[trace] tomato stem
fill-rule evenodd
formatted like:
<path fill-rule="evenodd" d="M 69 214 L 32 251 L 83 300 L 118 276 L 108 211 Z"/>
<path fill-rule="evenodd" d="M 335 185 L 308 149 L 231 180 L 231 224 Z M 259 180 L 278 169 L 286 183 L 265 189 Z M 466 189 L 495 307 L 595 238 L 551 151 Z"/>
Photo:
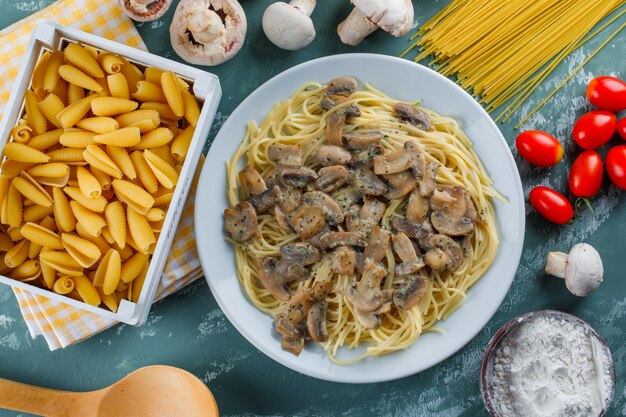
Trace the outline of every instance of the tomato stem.
<path fill-rule="evenodd" d="M 595 213 L 593 209 L 592 205 L 589 199 L 585 197 L 578 197 L 576 201 L 577 215 L 578 213 L 578 209 L 584 204 L 587 208 L 592 214 L 595 218 Z"/>

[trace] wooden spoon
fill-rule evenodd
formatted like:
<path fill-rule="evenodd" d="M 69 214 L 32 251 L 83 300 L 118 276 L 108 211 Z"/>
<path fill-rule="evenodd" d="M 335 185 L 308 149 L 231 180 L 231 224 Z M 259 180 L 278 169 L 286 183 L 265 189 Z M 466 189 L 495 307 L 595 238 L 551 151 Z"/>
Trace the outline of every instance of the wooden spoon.
<path fill-rule="evenodd" d="M 137 370 L 111 386 L 95 391 L 82 393 L 61 391 L 37 387 L 8 380 L 0 379 L 0 408 L 4 408 L 49 417 L 174 417 L 218 417 L 219 413 L 214 397 L 204 383 L 189 372 L 171 366 L 149 366 Z"/>

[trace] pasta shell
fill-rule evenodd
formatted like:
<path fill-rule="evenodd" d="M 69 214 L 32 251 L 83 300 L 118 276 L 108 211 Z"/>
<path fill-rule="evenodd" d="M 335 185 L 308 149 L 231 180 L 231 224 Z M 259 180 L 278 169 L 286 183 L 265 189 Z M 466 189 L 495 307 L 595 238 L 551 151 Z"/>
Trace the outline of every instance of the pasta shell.
<path fill-rule="evenodd" d="M 73 84 L 69 84 L 68 89 L 68 104 L 72 104 L 84 98 L 85 98 L 85 91 L 83 88 Z"/>
<path fill-rule="evenodd" d="M 76 170 L 78 183 L 81 193 L 89 198 L 97 198 L 101 196 L 102 190 L 101 186 L 97 178 L 90 173 L 86 168 L 80 166 L 76 168 Z"/>
<path fill-rule="evenodd" d="M 44 77 L 43 83 L 44 91 L 49 92 L 53 90 L 56 86 L 60 78 L 59 70 L 60 66 L 64 63 L 65 59 L 63 52 L 59 51 L 54 51 L 51 55 L 48 61 L 47 67 L 45 72 Z"/>
<path fill-rule="evenodd" d="M 95 144 L 94 138 L 96 134 L 92 132 L 76 130 L 67 131 L 60 136 L 59 140 L 62 145 L 71 148 L 86 148 L 87 146 Z"/>
<path fill-rule="evenodd" d="M 110 249 L 105 255 L 99 265 L 94 278 L 94 283 L 102 283 L 103 294 L 110 295 L 114 293 L 120 280 L 121 270 L 121 261 L 120 254 L 114 249 Z"/>
<path fill-rule="evenodd" d="M 160 123 L 160 118 L 159 114 L 156 110 L 146 109 L 141 109 L 117 116 L 115 120 L 119 123 L 120 127 L 125 127 L 137 122 L 142 121 L 147 119 L 152 120 L 156 128 Z"/>
<path fill-rule="evenodd" d="M 15 245 L 14 244 L 9 236 L 3 233 L 0 233 L 0 252 L 6 252 L 11 248 Z"/>
<path fill-rule="evenodd" d="M 16 268 L 26 260 L 28 256 L 28 240 L 22 240 L 16 244 L 16 245 L 6 252 L 5 256 L 4 261 L 7 266 L 11 268 Z"/>
<path fill-rule="evenodd" d="M 130 90 L 131 93 L 135 91 L 136 86 L 139 81 L 144 79 L 144 76 L 140 70 L 133 64 L 129 62 L 124 58 L 120 57 L 124 64 L 120 71 L 125 77 L 127 79 Z"/>
<path fill-rule="evenodd" d="M 69 276 L 63 276 L 54 282 L 53 289 L 56 293 L 64 295 L 69 293 L 73 291 L 75 287 L 73 278 Z M 53 269 L 45 264 L 41 264 L 47 268 Z"/>
<path fill-rule="evenodd" d="M 140 298 L 143 287 L 149 269 L 149 265 L 150 264 L 146 263 L 143 269 L 135 280 L 133 280 L 131 288 L 131 294 L 129 298 L 133 303 L 138 303 Z"/>
<path fill-rule="evenodd" d="M 103 133 L 108 133 L 113 131 L 119 129 L 119 123 L 115 119 L 108 117 L 92 117 L 83 119 L 77 123 L 77 127 L 89 131 L 102 134 Z"/>
<path fill-rule="evenodd" d="M 53 215 L 53 207 L 44 207 L 37 205 L 33 205 L 23 210 L 23 220 L 27 222 L 35 222 L 39 221 L 47 216 Z"/>
<path fill-rule="evenodd" d="M 4 176 L 0 176 L 0 201 L 4 200 L 8 193 L 10 185 L 10 179 Z"/>
<path fill-rule="evenodd" d="M 2 177 L 7 179 L 11 179 L 20 175 L 23 171 L 27 170 L 35 165 L 35 163 L 29 163 L 14 161 L 9 159 L 5 159 L 1 165 Z"/>
<path fill-rule="evenodd" d="M 51 91 L 49 95 L 53 95 L 52 94 L 58 98 L 58 102 L 54 105 L 59 108 L 58 109 L 62 110 L 61 105 L 65 107 L 67 102 L 68 96 L 68 84 L 64 80 L 60 80 L 55 88 Z M 49 114 L 52 115 L 52 110 Z"/>
<path fill-rule="evenodd" d="M 29 175 L 29 179 L 24 178 L 28 175 L 24 171 L 21 177 L 14 178 L 12 183 L 15 187 L 23 196 L 41 206 L 46 207 L 50 207 L 52 204 L 52 197 L 37 183 Z"/>
<path fill-rule="evenodd" d="M 119 200 L 127 204 L 139 213 L 145 215 L 154 203 L 154 198 L 146 191 L 140 187 L 130 182 L 122 180 L 115 179 L 112 184 L 114 190 Z"/>
<path fill-rule="evenodd" d="M 95 99 L 91 102 L 92 112 L 97 116 L 112 116 L 130 112 L 134 110 L 138 107 L 138 103 L 134 101 L 115 97 L 100 97 Z"/>
<path fill-rule="evenodd" d="M 146 80 L 161 87 L 161 75 L 164 71 L 156 67 L 147 67 L 144 72 L 145 78 Z"/>
<path fill-rule="evenodd" d="M 46 177 L 63 177 L 67 175 L 69 176 L 70 170 L 69 166 L 65 163 L 53 162 L 34 166 L 26 171 L 33 177 L 41 176 Z"/>
<path fill-rule="evenodd" d="M 50 51 L 44 51 L 37 63 L 33 71 L 32 79 L 31 83 L 33 90 L 41 89 L 43 90 L 44 79 L 51 55 Z"/>
<path fill-rule="evenodd" d="M 171 153 L 171 148 L 167 145 L 162 145 L 164 146 L 154 147 L 156 148 L 151 148 L 150 151 L 155 154 L 160 158 L 164 160 L 165 162 L 173 167 L 177 164 Z M 170 129 L 172 128 L 167 128 Z"/>
<path fill-rule="evenodd" d="M 173 138 L 173 134 L 171 130 L 167 128 L 158 128 L 142 136 L 140 142 L 133 149 L 139 150 L 143 150 L 157 147 L 165 145 L 169 143 Z"/>
<path fill-rule="evenodd" d="M 183 162 L 187 155 L 195 130 L 192 126 L 188 126 L 175 138 L 171 145 L 171 153 L 176 162 Z"/>
<path fill-rule="evenodd" d="M 73 278 L 75 283 L 75 288 L 84 302 L 88 304 L 93 306 L 97 306 L 101 304 L 101 300 L 99 295 L 96 289 L 91 282 L 85 275 L 79 275 Z"/>
<path fill-rule="evenodd" d="M 146 214 L 146 219 L 150 222 L 157 222 L 162 221 L 165 217 L 165 212 L 162 210 L 158 208 L 151 208 Z"/>
<path fill-rule="evenodd" d="M 17 124 L 11 131 L 11 136 L 15 142 L 25 144 L 29 141 L 32 135 L 32 128 L 25 124 Z"/>
<path fill-rule="evenodd" d="M 112 132 L 99 135 L 95 136 L 94 139 L 97 143 L 121 147 L 132 147 L 140 143 L 141 138 L 140 129 L 137 127 L 126 127 Z"/>
<path fill-rule="evenodd" d="M 4 151 L 4 155 L 8 158 L 14 161 L 20 162 L 33 163 L 44 163 L 49 162 L 50 158 L 48 155 L 27 145 L 15 142 L 9 142 L 5 144 Z"/>
<path fill-rule="evenodd" d="M 46 288 L 51 289 L 53 289 L 55 283 L 56 275 L 56 271 L 48 265 L 47 264 L 43 264 L 40 262 L 41 275 Z M 59 291 L 53 290 L 57 293 Z"/>
<path fill-rule="evenodd" d="M 63 245 L 59 236 L 51 230 L 32 222 L 27 222 L 21 229 L 21 233 L 24 237 L 26 239 L 39 245 L 47 247 L 51 249 L 63 249 Z"/>
<path fill-rule="evenodd" d="M 137 178 L 135 168 L 130 157 L 127 152 L 126 148 L 108 145 L 106 147 L 106 152 L 113 161 L 120 169 L 125 176 L 131 179 Z"/>
<path fill-rule="evenodd" d="M 55 270 L 63 274 L 73 276 L 77 276 L 82 274 L 83 268 L 70 254 L 64 251 L 46 251 L 40 253 L 39 258 L 41 263 L 49 266 Z"/>
<path fill-rule="evenodd" d="M 137 89 L 132 95 L 135 99 L 144 102 L 156 102 L 167 103 L 166 99 L 160 86 L 147 81 L 139 81 L 137 84 Z"/>
<path fill-rule="evenodd" d="M 184 108 L 184 116 L 187 121 L 191 126 L 195 128 L 199 119 L 200 115 L 200 109 L 197 101 L 195 97 L 188 91 L 184 89 L 181 89 L 181 95 L 183 100 Z"/>
<path fill-rule="evenodd" d="M 91 211 L 99 213 L 103 213 L 107 202 L 106 198 L 100 196 L 93 198 L 88 197 L 81 192 L 80 188 L 68 186 L 63 189 L 66 194 L 73 200 L 81 205 L 87 209 Z"/>
<path fill-rule="evenodd" d="M 70 65 L 61 65 L 58 70 L 61 77 L 70 84 L 74 84 L 80 87 L 99 93 L 103 90 L 103 87 L 93 78 L 76 68 Z"/>
<path fill-rule="evenodd" d="M 136 171 L 138 179 L 146 190 L 150 193 L 156 192 L 158 188 L 158 182 L 154 174 L 144 158 L 142 151 L 134 151 L 130 156 L 132 162 Z"/>
<path fill-rule="evenodd" d="M 72 212 L 76 218 L 78 223 L 83 227 L 88 234 L 96 237 L 101 234 L 101 229 L 107 224 L 102 217 L 96 213 L 86 208 L 77 202 L 75 201 L 70 201 L 70 205 Z"/>
<path fill-rule="evenodd" d="M 66 233 L 61 236 L 63 247 L 75 261 L 85 268 L 89 268 L 97 262 L 101 255 L 100 249 L 95 245 L 89 241 L 78 236 Z"/>
<path fill-rule="evenodd" d="M 105 75 L 97 61 L 81 46 L 75 43 L 71 43 L 65 48 L 64 53 L 67 60 L 76 67 L 91 77 L 96 78 L 101 78 Z"/>
<path fill-rule="evenodd" d="M 60 127 L 67 128 L 73 127 L 75 125 L 91 110 L 91 101 L 97 96 L 93 95 L 90 95 L 68 106 L 58 113 L 56 117 L 60 124 Z"/>
<path fill-rule="evenodd" d="M 29 147 L 41 151 L 43 151 L 59 143 L 60 137 L 65 131 L 62 129 L 57 129 L 37 135 L 31 138 L 27 144 Z"/>
<path fill-rule="evenodd" d="M 24 239 L 20 232 L 21 228 L 19 226 L 17 227 L 10 227 L 7 231 L 7 232 L 9 236 L 14 242 L 18 242 L 23 240 Z"/>
<path fill-rule="evenodd" d="M 47 120 L 45 116 L 38 106 L 38 100 L 33 91 L 27 90 L 25 93 L 25 110 L 27 117 L 28 123 L 35 133 L 39 135 L 45 133 L 47 129 Z"/>
<path fill-rule="evenodd" d="M 140 105 L 140 109 L 147 109 L 156 110 L 159 114 L 162 123 L 165 120 L 174 121 L 180 119 L 176 115 L 168 105 L 164 103 L 154 102 L 145 102 Z"/>
<path fill-rule="evenodd" d="M 118 303 L 117 296 L 115 293 L 108 295 L 104 294 L 104 293 L 101 287 L 96 287 L 96 289 L 97 289 L 103 304 L 110 310 L 115 313 L 118 309 Z"/>
<path fill-rule="evenodd" d="M 144 157 L 149 166 L 157 179 L 164 187 L 169 189 L 174 188 L 178 179 L 178 174 L 174 168 L 150 150 L 144 150 Z"/>
<path fill-rule="evenodd" d="M 121 272 L 120 277 L 122 282 L 128 283 L 133 281 L 142 271 L 144 267 L 148 262 L 149 255 L 138 252 L 132 256 L 128 259 L 122 263 Z"/>
<path fill-rule="evenodd" d="M 33 179 L 40 184 L 43 185 L 55 187 L 63 187 L 68 184 L 69 176 L 69 172 L 66 176 L 62 177 L 47 177 L 33 176 Z"/>
<path fill-rule="evenodd" d="M 56 116 L 65 108 L 63 101 L 53 92 L 46 96 L 46 98 L 38 103 L 39 108 L 46 118 L 49 121 L 55 126 L 60 129 L 61 125 Z"/>
<path fill-rule="evenodd" d="M 123 74 L 117 74 L 109 75 L 107 78 L 107 82 L 111 96 L 119 98 L 128 99 L 130 98 L 130 92 L 127 80 L 126 79 Z"/>
<path fill-rule="evenodd" d="M 101 66 L 108 74 L 118 74 L 121 70 L 124 63 L 120 58 L 115 55 L 108 53 L 104 52 L 99 54 L 98 59 Z"/>
<path fill-rule="evenodd" d="M 90 170 L 93 176 L 97 179 L 100 184 L 103 191 L 109 191 L 111 188 L 111 181 L 110 176 L 94 167 L 90 167 Z"/>
<path fill-rule="evenodd" d="M 126 218 L 123 207 L 121 202 L 117 201 L 109 203 L 105 209 L 105 218 L 109 232 L 110 232 L 116 244 L 123 249 L 126 245 Z"/>
<path fill-rule="evenodd" d="M 102 91 L 97 95 L 100 97 L 110 97 L 111 95 L 108 87 L 108 83 L 106 79 L 104 78 L 99 78 L 95 80 L 102 88 Z"/>
<path fill-rule="evenodd" d="M 48 152 L 47 154 L 50 158 L 50 162 L 64 162 L 68 164 L 68 165 L 83 164 L 85 163 L 85 159 L 83 155 L 85 149 L 81 148 L 61 148 Z"/>
<path fill-rule="evenodd" d="M 102 237 L 110 244 L 116 243 L 115 242 L 115 241 L 108 228 L 109 227 L 104 227 L 102 230 Z"/>
<path fill-rule="evenodd" d="M 172 72 L 164 72 L 161 76 L 161 86 L 163 90 L 163 93 L 169 106 L 178 119 L 182 118 L 184 115 L 184 105 L 180 89 L 180 86 L 175 76 Z"/>
<path fill-rule="evenodd" d="M 106 253 L 110 249 L 111 245 L 103 238 L 102 233 L 98 236 L 94 236 L 87 232 L 81 224 L 77 222 L 76 231 L 79 236 L 89 241 L 95 245 L 100 249 L 101 253 Z"/>
<path fill-rule="evenodd" d="M 37 279 L 41 275 L 41 271 L 40 264 L 37 260 L 28 260 L 22 263 L 9 274 L 9 277 L 25 282 L 31 281 Z"/>
<path fill-rule="evenodd" d="M 156 242 L 156 238 L 152 229 L 146 218 L 134 210 L 129 206 L 126 212 L 129 230 L 132 237 L 140 251 L 147 254 L 151 246 Z"/>
<path fill-rule="evenodd" d="M 118 179 L 122 178 L 122 173 L 116 165 L 109 157 L 104 150 L 95 145 L 89 145 L 83 153 L 84 160 L 88 162 L 92 167 L 96 168 L 113 177 Z"/>
<path fill-rule="evenodd" d="M 147 133 L 152 131 L 158 127 L 159 125 L 154 123 L 153 120 L 149 119 L 145 119 L 133 123 L 127 126 L 130 127 L 135 127 L 139 128 L 141 133 Z"/>

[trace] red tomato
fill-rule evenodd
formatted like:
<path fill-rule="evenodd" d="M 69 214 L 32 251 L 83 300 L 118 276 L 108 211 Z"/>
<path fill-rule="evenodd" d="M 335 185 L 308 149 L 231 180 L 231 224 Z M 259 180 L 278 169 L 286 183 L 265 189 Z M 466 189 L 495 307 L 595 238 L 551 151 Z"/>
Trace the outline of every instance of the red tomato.
<path fill-rule="evenodd" d="M 559 141 L 554 137 L 546 132 L 535 130 L 530 130 L 521 133 L 516 139 L 516 146 L 521 156 L 532 164 L 543 167 L 551 166 L 557 164 L 561 161 L 564 152 L 563 147 Z"/>
<path fill-rule="evenodd" d="M 626 83 L 616 77 L 606 76 L 601 76 L 591 80 L 587 87 L 586 94 L 591 103 L 595 106 L 601 109 L 616 112 L 626 109 Z"/>
<path fill-rule="evenodd" d="M 608 175 L 612 182 L 620 189 L 626 190 L 626 145 L 618 145 L 609 150 L 606 157 L 606 166 Z"/>
<path fill-rule="evenodd" d="M 612 137 L 616 131 L 617 121 L 616 115 L 607 111 L 595 110 L 587 113 L 580 117 L 574 126 L 572 136 L 581 148 L 588 150 L 597 148 L 607 143 Z"/>
<path fill-rule="evenodd" d="M 626 140 L 626 117 L 623 118 L 617 122 L 617 131 L 621 138 L 625 140 Z"/>
<path fill-rule="evenodd" d="M 529 198 L 531 204 L 537 211 L 541 215 L 549 221 L 559 224 L 563 224 L 569 222 L 575 213 L 572 206 L 566 197 L 556 191 L 544 186 L 539 186 L 531 190 Z"/>
<path fill-rule="evenodd" d="M 589 198 L 597 194 L 602 184 L 604 171 L 601 156 L 595 151 L 589 150 L 583 152 L 577 157 L 572 166 L 569 175 L 569 183 L 570 191 L 577 197 L 584 197 Z"/>

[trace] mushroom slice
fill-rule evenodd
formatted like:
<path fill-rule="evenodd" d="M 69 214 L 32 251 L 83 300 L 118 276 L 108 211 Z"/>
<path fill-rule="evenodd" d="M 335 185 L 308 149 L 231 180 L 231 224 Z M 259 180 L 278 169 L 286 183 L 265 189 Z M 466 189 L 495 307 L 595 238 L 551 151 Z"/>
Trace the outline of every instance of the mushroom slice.
<path fill-rule="evenodd" d="M 311 276 L 308 270 L 295 262 L 281 259 L 273 256 L 269 256 L 262 259 L 259 271 L 259 278 L 267 290 L 277 299 L 283 301 L 288 301 L 291 294 L 291 291 L 287 284 L 296 281 L 302 281 L 307 279 Z"/>
<path fill-rule="evenodd" d="M 291 213 L 295 210 L 301 206 L 302 197 L 302 193 L 298 188 L 288 187 L 282 186 L 284 187 L 280 187 L 280 193 L 278 197 L 278 202 L 282 209 L 287 213 Z"/>
<path fill-rule="evenodd" d="M 328 115 L 326 119 L 326 130 L 325 139 L 328 144 L 340 146 L 342 145 L 342 134 L 344 123 L 345 123 L 346 115 L 341 112 L 335 112 Z"/>
<path fill-rule="evenodd" d="M 374 166 L 374 173 L 378 175 L 400 173 L 408 170 L 414 162 L 416 157 L 415 153 L 401 149 L 386 154 L 377 156 L 373 158 Z"/>
<path fill-rule="evenodd" d="M 355 205 L 358 209 L 358 203 L 363 200 L 363 195 L 356 189 L 351 187 L 347 187 L 334 194 L 334 199 L 340 206 L 344 212 L 349 212 Z"/>
<path fill-rule="evenodd" d="M 297 356 L 300 354 L 304 347 L 305 340 L 305 336 L 297 336 L 293 337 L 283 336 L 281 341 L 281 345 L 282 349 L 291 353 Z"/>
<path fill-rule="evenodd" d="M 377 145 L 373 145 L 363 150 L 355 152 L 352 156 L 352 158 L 349 164 L 351 166 L 365 166 L 370 167 L 372 164 L 374 158 L 379 155 L 382 155 L 384 151 L 383 147 L 378 144 Z"/>
<path fill-rule="evenodd" d="M 308 205 L 313 206 L 321 207 L 326 217 L 326 220 L 329 225 L 336 225 L 344 222 L 344 215 L 342 209 L 332 197 L 320 191 L 314 191 L 303 194 L 303 202 Z"/>
<path fill-rule="evenodd" d="M 271 187 L 274 185 L 280 185 L 280 174 L 282 171 L 282 167 L 278 166 L 276 166 L 269 171 L 265 173 L 262 177 L 266 185 L 266 187 Z"/>
<path fill-rule="evenodd" d="M 404 145 L 404 149 L 415 154 L 414 160 L 410 168 L 409 168 L 416 177 L 421 179 L 424 175 L 427 168 L 426 164 L 425 152 L 422 147 L 419 143 L 413 140 L 407 140 Z"/>
<path fill-rule="evenodd" d="M 249 165 L 242 169 L 239 173 L 239 178 L 244 188 L 250 195 L 259 194 L 267 190 L 266 184 L 262 177 L 256 169 Z"/>
<path fill-rule="evenodd" d="M 306 266 L 316 263 L 321 259 L 321 253 L 317 248 L 306 242 L 291 242 L 281 246 L 280 250 L 282 258 Z"/>
<path fill-rule="evenodd" d="M 382 280 L 386 275 L 386 270 L 382 267 L 370 259 L 365 258 L 365 269 L 358 283 L 353 283 L 348 286 L 344 293 L 347 299 L 351 304 L 353 308 L 353 312 L 356 318 L 365 329 L 374 329 L 380 326 L 381 321 L 378 315 L 383 313 L 389 311 L 394 290 L 381 290 L 380 287 Z"/>
<path fill-rule="evenodd" d="M 181 0 L 177 7 L 169 29 L 171 43 L 175 52 L 187 62 L 198 65 L 218 65 L 232 58 L 242 47 L 246 36 L 247 24 L 245 13 L 240 4 L 235 0 Z"/>
<path fill-rule="evenodd" d="M 412 191 L 407 204 L 406 214 L 406 218 L 409 222 L 416 223 L 422 223 L 427 217 L 430 208 L 429 199 L 425 197 L 420 194 L 419 190 L 416 189 Z"/>
<path fill-rule="evenodd" d="M 233 240 L 241 242 L 245 241 L 254 236 L 257 230 L 257 215 L 253 206 L 248 201 L 242 201 L 233 208 L 224 209 L 224 226 L 226 231 L 230 233 Z"/>
<path fill-rule="evenodd" d="M 404 310 L 408 310 L 417 304 L 426 293 L 428 290 L 430 279 L 422 273 L 418 274 L 410 275 L 406 277 L 402 285 L 394 291 L 393 300 L 393 304 Z"/>
<path fill-rule="evenodd" d="M 398 103 L 393 107 L 397 116 L 401 121 L 417 127 L 422 130 L 426 131 L 430 130 L 432 124 L 429 116 L 423 111 L 415 106 L 410 105 L 403 103 Z"/>
<path fill-rule="evenodd" d="M 327 319 L 326 320 L 328 304 L 325 300 L 320 302 L 316 303 L 309 309 L 307 317 L 307 328 L 311 339 L 317 342 L 322 343 L 328 340 Z"/>
<path fill-rule="evenodd" d="M 169 8 L 173 0 L 119 0 L 123 12 L 135 21 L 144 22 L 157 20 L 165 14 Z"/>
<path fill-rule="evenodd" d="M 332 269 L 335 274 L 342 275 L 352 275 L 354 274 L 357 261 L 356 252 L 352 247 L 344 246 L 340 246 L 333 251 L 332 256 Z"/>
<path fill-rule="evenodd" d="M 350 184 L 364 194 L 367 195 L 379 196 L 385 194 L 388 190 L 387 186 L 373 171 L 368 168 L 356 168 L 350 173 L 349 178 Z"/>
<path fill-rule="evenodd" d="M 405 233 L 409 237 L 415 239 L 419 239 L 425 237 L 428 233 L 426 229 L 420 224 L 411 222 L 404 218 L 396 214 L 395 214 L 390 217 L 390 222 L 392 226 L 396 231 Z"/>
<path fill-rule="evenodd" d="M 423 260 L 418 257 L 415 248 L 413 244 L 406 234 L 401 231 L 392 237 L 395 252 L 403 262 L 395 266 L 395 273 L 400 276 L 412 274 L 422 269 L 425 265 Z"/>
<path fill-rule="evenodd" d="M 476 218 L 476 211 L 471 201 L 461 187 L 455 186 L 441 192 L 437 190 L 431 198 L 431 206 L 433 209 L 431 216 L 431 221 L 434 228 L 440 233 L 450 236 L 462 236 L 470 234 L 474 229 Z"/>
<path fill-rule="evenodd" d="M 370 221 L 374 224 L 378 224 L 381 220 L 383 216 L 386 209 L 386 204 L 377 199 L 373 197 L 368 197 L 364 199 L 364 203 L 359 212 L 359 216 Z"/>
<path fill-rule="evenodd" d="M 281 175 L 281 181 L 283 185 L 293 187 L 299 187 L 297 188 L 305 187 L 308 183 L 313 181 L 317 179 L 318 175 L 315 171 L 307 167 L 300 167 L 296 168 L 286 168 L 282 170 Z"/>
<path fill-rule="evenodd" d="M 375 225 L 372 230 L 367 245 L 363 254 L 364 258 L 369 259 L 375 262 L 380 262 L 385 256 L 387 252 L 389 245 L 389 241 L 392 234 L 384 230 L 377 225 Z"/>
<path fill-rule="evenodd" d="M 413 191 L 418 185 L 418 180 L 410 170 L 398 173 L 383 176 L 391 188 L 388 192 L 384 195 L 386 199 L 391 200 L 400 199 Z"/>
<path fill-rule="evenodd" d="M 286 233 L 290 233 L 294 231 L 291 226 L 289 216 L 285 212 L 279 205 L 274 205 L 274 213 L 277 223 L 282 231 Z"/>
<path fill-rule="evenodd" d="M 270 160 L 274 162 L 278 165 L 285 167 L 298 167 L 302 166 L 302 159 L 301 150 L 298 145 L 273 144 L 268 147 L 268 156 Z"/>
<path fill-rule="evenodd" d="M 303 239 L 311 237 L 323 229 L 326 224 L 324 212 L 322 208 L 307 205 L 303 205 L 293 216 L 290 222 L 291 225 L 298 235 Z"/>
<path fill-rule="evenodd" d="M 322 237 L 331 231 L 329 226 L 325 224 L 324 228 L 309 238 L 307 240 L 308 243 L 319 249 L 321 249 L 321 241 Z"/>
<path fill-rule="evenodd" d="M 342 76 L 344 77 L 339 77 L 330 81 L 324 91 L 325 96 L 332 96 L 339 95 L 348 97 L 357 90 L 358 86 L 358 82 L 355 78 L 347 76 Z"/>
<path fill-rule="evenodd" d="M 351 160 L 352 156 L 349 151 L 340 146 L 332 145 L 321 145 L 316 152 L 316 158 L 319 163 L 324 166 L 339 165 L 345 165 Z"/>
<path fill-rule="evenodd" d="M 275 327 L 277 332 L 288 338 L 299 337 L 303 337 L 304 333 L 303 329 L 300 325 L 306 317 L 309 309 L 316 301 L 310 294 L 306 288 L 301 288 L 288 300 L 289 302 L 277 316 L 275 322 Z"/>
<path fill-rule="evenodd" d="M 420 183 L 420 191 L 421 195 L 426 196 L 432 196 L 436 188 L 436 175 L 439 164 L 436 162 L 431 162 L 427 167 L 422 177 L 422 181 Z"/>
<path fill-rule="evenodd" d="M 271 188 L 259 194 L 253 195 L 250 199 L 250 201 L 258 213 L 261 214 L 265 212 L 271 208 L 275 205 L 279 197 L 281 192 L 279 187 L 275 185 Z"/>
<path fill-rule="evenodd" d="M 321 238 L 320 242 L 321 250 L 326 251 L 336 248 L 340 246 L 357 246 L 362 247 L 366 246 L 366 242 L 359 234 L 351 232 L 328 232 Z"/>
<path fill-rule="evenodd" d="M 357 131 L 347 132 L 343 134 L 343 138 L 346 142 L 347 147 L 352 150 L 357 151 L 364 150 L 374 145 L 378 145 L 384 136 L 382 132 L 375 130 L 371 131 Z"/>
<path fill-rule="evenodd" d="M 462 249 L 458 243 L 446 235 L 438 234 L 430 237 L 430 245 L 433 247 L 424 255 L 424 261 L 429 267 L 435 271 L 445 271 L 443 270 L 455 271 L 459 268 L 464 258 Z"/>
<path fill-rule="evenodd" d="M 335 165 L 333 166 L 329 166 L 322 168 L 318 171 L 318 178 L 315 180 L 314 187 L 322 192 L 329 193 L 333 192 L 342 187 L 347 183 L 349 174 L 348 170 L 343 165 Z"/>
<path fill-rule="evenodd" d="M 334 108 L 350 101 L 350 100 L 347 96 L 335 95 L 325 96 L 322 100 L 320 104 L 320 108 L 324 110 L 330 110 Z M 361 111 L 356 103 L 351 103 L 336 110 L 336 112 L 344 116 L 352 116 L 357 117 L 361 115 Z"/>

